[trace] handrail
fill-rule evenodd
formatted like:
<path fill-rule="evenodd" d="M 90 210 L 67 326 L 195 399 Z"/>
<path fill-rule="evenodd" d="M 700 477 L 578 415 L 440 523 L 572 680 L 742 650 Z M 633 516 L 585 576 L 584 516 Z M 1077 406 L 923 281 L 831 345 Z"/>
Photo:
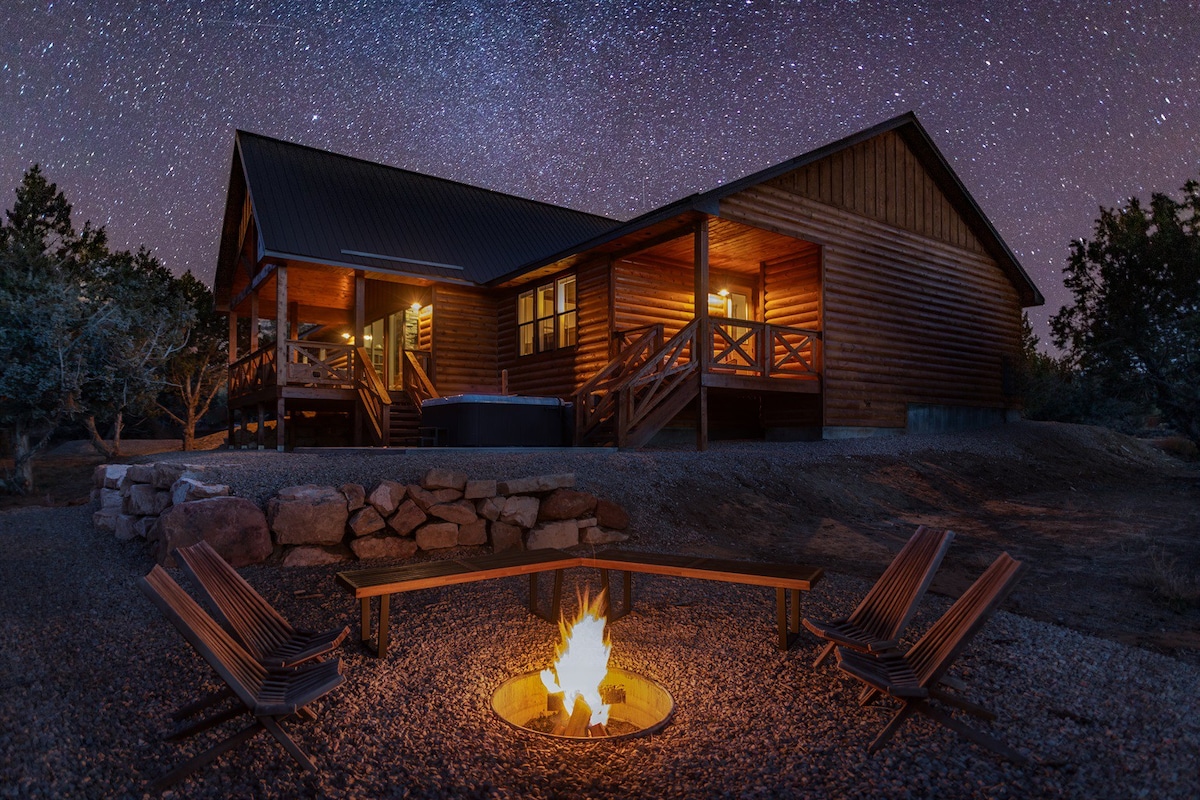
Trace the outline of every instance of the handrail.
<path fill-rule="evenodd" d="M 420 360 L 414 351 L 404 350 L 405 366 L 403 372 L 403 389 L 418 409 L 424 400 L 440 397 L 439 393 L 423 367 Z"/>
<path fill-rule="evenodd" d="M 628 370 L 644 364 L 661 345 L 664 326 L 660 323 L 622 332 L 626 335 L 638 330 L 643 331 L 633 342 L 624 347 L 612 361 L 581 386 L 574 395 L 576 442 L 581 444 L 611 413 L 617 398 L 614 389 L 621 381 Z"/>
<path fill-rule="evenodd" d="M 364 347 L 356 346 L 352 352 L 354 362 L 353 367 L 359 378 L 356 382 L 356 392 L 359 405 L 369 426 L 369 430 L 376 445 L 383 446 L 388 445 L 390 433 L 390 414 L 391 398 L 375 369 L 368 353 Z"/>
<path fill-rule="evenodd" d="M 669 396 L 681 384 L 698 371 L 701 362 L 697 355 L 697 347 L 700 337 L 700 318 L 694 318 L 643 365 L 628 377 L 620 386 L 617 408 L 617 430 L 618 446 L 625 441 L 629 433 Z"/>
<path fill-rule="evenodd" d="M 354 345 L 338 343 L 329 343 L 300 340 L 287 340 L 285 344 L 287 355 L 287 384 L 311 385 L 341 388 L 356 388 L 356 379 L 354 373 Z"/>
<path fill-rule="evenodd" d="M 275 345 L 271 344 L 260 348 L 235 361 L 229 365 L 229 375 L 228 392 L 231 399 L 250 394 L 267 386 L 274 386 L 277 378 Z"/>

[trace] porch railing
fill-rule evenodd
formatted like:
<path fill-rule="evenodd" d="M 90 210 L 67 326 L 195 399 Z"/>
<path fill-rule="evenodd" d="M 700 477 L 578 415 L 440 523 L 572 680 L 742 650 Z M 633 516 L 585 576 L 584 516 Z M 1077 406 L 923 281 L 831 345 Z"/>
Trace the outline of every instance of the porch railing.
<path fill-rule="evenodd" d="M 403 373 L 403 389 L 418 409 L 422 402 L 427 399 L 440 397 L 428 373 L 428 368 L 431 363 L 431 354 L 426 351 L 404 350 L 405 361 Z"/>
<path fill-rule="evenodd" d="M 810 379 L 820 375 L 820 331 L 780 326 L 760 322 L 719 318 L 709 318 L 709 343 L 705 366 L 705 372 L 734 374 L 747 377 Z"/>
<path fill-rule="evenodd" d="M 369 355 L 364 347 L 354 347 L 354 368 L 363 379 L 357 383 L 358 402 L 367 423 L 368 430 L 377 446 L 384 446 L 389 443 L 390 433 L 390 415 L 391 397 L 374 368 Z"/>
<path fill-rule="evenodd" d="M 267 387 L 273 387 L 277 382 L 276 351 L 274 345 L 259 349 L 233 362 L 229 367 L 228 392 L 231 399 L 248 395 Z"/>

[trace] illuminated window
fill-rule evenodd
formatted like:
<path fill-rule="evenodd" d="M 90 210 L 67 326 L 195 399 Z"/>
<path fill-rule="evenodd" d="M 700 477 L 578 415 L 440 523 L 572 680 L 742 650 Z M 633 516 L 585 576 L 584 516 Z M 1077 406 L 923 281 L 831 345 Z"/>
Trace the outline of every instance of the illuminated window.
<path fill-rule="evenodd" d="M 517 297 L 518 352 L 521 356 L 574 346 L 577 342 L 577 314 L 576 277 L 570 275 L 521 293 Z"/>

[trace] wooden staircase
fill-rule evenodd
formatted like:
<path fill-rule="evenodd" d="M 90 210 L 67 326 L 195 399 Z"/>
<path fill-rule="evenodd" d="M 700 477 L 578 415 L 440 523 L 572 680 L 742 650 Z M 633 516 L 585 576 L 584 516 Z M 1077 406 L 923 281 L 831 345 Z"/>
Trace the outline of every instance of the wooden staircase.
<path fill-rule="evenodd" d="M 698 395 L 701 384 L 699 345 L 699 320 L 694 320 L 661 347 L 662 327 L 656 326 L 637 338 L 575 395 L 576 421 L 576 445 L 608 445 L 636 449 L 643 446 Z"/>
<path fill-rule="evenodd" d="M 419 408 L 406 393 L 397 392 L 393 394 L 390 409 L 390 421 L 388 446 L 392 447 L 409 446 L 420 444 L 421 436 L 420 426 L 421 420 L 421 413 Z"/>

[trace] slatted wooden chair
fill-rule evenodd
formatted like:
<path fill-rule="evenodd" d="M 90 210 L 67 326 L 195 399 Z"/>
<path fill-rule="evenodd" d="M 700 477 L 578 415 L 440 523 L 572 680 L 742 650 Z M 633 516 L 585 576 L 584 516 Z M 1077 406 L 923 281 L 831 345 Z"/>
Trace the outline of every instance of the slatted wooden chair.
<path fill-rule="evenodd" d="M 863 653 L 839 647 L 837 651 L 838 669 L 862 681 L 869 687 L 898 700 L 902 705 L 868 748 L 872 754 L 885 745 L 905 721 L 914 714 L 922 714 L 974 742 L 1016 762 L 1028 764 L 1028 758 L 995 738 L 968 726 L 929 701 L 936 700 L 984 719 L 995 720 L 993 713 L 956 695 L 947 693 L 939 684 L 959 654 L 1012 590 L 1024 570 L 1024 566 L 1004 552 L 925 634 L 906 654 L 893 651 L 880 654 Z"/>
<path fill-rule="evenodd" d="M 316 717 L 307 706 L 325 695 L 343 682 L 340 659 L 332 659 L 285 670 L 265 668 L 223 629 L 159 565 L 138 582 L 143 591 L 218 674 L 240 705 L 175 733 L 170 738 L 184 738 L 246 713 L 255 717 L 252 724 L 172 770 L 151 784 L 151 792 L 160 792 L 234 747 L 238 746 L 264 730 L 270 733 L 301 766 L 310 771 L 316 772 L 315 764 L 280 725 L 294 715 L 311 719 Z M 209 703 L 193 704 L 197 709 Z"/>
<path fill-rule="evenodd" d="M 207 600 L 221 622 L 254 657 L 267 667 L 289 667 L 325 655 L 338 647 L 348 634 L 348 627 L 326 632 L 313 632 L 294 628 L 260 595 L 204 540 L 193 545 L 177 549 L 175 553 L 182 569 Z"/>
<path fill-rule="evenodd" d="M 954 532 L 921 526 L 906 543 L 873 587 L 848 617 L 827 622 L 805 618 L 802 623 L 808 630 L 827 642 L 812 665 L 818 667 L 837 646 L 865 652 L 879 652 L 897 647 L 899 637 L 915 612 L 918 603 L 928 588 L 954 537 Z"/>

